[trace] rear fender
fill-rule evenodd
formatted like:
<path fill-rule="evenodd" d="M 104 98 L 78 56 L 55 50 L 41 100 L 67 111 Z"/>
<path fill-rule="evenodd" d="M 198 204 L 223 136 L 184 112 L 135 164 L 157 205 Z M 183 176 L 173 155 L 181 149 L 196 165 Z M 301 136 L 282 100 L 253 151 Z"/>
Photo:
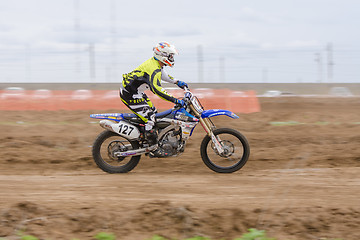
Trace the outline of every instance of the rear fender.
<path fill-rule="evenodd" d="M 225 115 L 234 119 L 236 119 L 240 117 L 238 116 L 232 112 L 227 110 L 219 109 L 211 109 L 209 110 L 204 110 L 201 115 L 202 118 L 208 118 L 217 116 L 221 115 Z"/>

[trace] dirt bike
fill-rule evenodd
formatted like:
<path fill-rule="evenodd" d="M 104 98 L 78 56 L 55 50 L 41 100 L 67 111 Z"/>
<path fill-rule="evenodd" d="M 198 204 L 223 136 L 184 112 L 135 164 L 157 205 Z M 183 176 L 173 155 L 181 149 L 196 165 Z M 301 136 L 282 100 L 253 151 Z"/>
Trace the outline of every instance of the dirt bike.
<path fill-rule="evenodd" d="M 200 123 L 207 134 L 203 139 L 200 148 L 201 157 L 206 166 L 212 170 L 219 173 L 232 173 L 242 168 L 248 160 L 250 152 L 250 148 L 247 139 L 240 133 L 234 129 L 226 128 L 216 128 L 210 117 L 224 115 L 235 119 L 239 118 L 237 115 L 227 110 L 218 109 L 204 110 L 198 98 L 191 93 L 189 89 L 185 87 L 183 100 L 186 106 L 176 105 L 171 109 L 156 114 L 156 122 L 155 126 L 158 136 L 158 144 L 150 146 L 145 136 L 144 122 L 134 114 L 126 113 L 115 113 L 91 114 L 90 118 L 101 119 L 100 126 L 107 130 L 99 134 L 94 142 L 92 150 L 93 159 L 99 168 L 108 173 L 125 173 L 130 171 L 136 167 L 140 159 L 143 154 L 153 157 L 161 158 L 178 156 L 185 150 L 186 142 L 192 134 L 195 127 Z"/>

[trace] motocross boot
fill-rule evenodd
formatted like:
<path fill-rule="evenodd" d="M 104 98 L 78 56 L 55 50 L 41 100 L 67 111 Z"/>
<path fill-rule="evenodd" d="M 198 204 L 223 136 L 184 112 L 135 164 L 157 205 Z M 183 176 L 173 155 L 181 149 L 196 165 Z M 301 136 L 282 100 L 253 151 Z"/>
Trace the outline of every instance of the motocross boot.
<path fill-rule="evenodd" d="M 147 140 L 149 144 L 149 146 L 153 146 L 153 145 L 157 144 L 157 133 L 155 129 L 151 129 L 151 130 L 145 132 L 145 137 Z"/>

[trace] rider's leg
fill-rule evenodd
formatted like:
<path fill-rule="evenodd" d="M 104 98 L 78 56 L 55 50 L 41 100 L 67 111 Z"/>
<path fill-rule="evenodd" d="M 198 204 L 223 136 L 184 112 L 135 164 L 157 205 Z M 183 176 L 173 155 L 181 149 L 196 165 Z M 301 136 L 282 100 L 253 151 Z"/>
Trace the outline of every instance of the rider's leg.
<path fill-rule="evenodd" d="M 157 110 L 151 101 L 147 96 L 146 94 L 143 94 L 143 98 L 144 98 L 146 102 L 150 107 L 154 113 L 157 113 Z"/>
<path fill-rule="evenodd" d="M 155 124 L 155 115 L 154 108 L 151 102 L 150 102 L 152 106 L 149 105 L 145 98 L 128 99 L 124 99 L 121 95 L 121 99 L 128 108 L 133 112 L 141 119 L 144 121 L 145 125 L 145 135 L 150 145 L 153 145 L 157 143 L 157 134 L 155 130 L 153 129 Z"/>

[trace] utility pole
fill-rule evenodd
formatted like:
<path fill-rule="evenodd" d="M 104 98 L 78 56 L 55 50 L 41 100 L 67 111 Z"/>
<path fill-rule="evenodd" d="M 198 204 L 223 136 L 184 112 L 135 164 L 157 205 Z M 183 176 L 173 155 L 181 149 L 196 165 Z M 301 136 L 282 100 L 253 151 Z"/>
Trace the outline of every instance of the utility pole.
<path fill-rule="evenodd" d="M 265 66 L 262 71 L 262 79 L 263 83 L 266 83 L 268 80 L 268 70 Z"/>
<path fill-rule="evenodd" d="M 26 69 L 25 80 L 26 78 L 27 82 L 31 82 L 32 77 L 31 76 L 32 71 L 31 70 L 31 48 L 29 44 L 26 44 L 25 57 Z"/>
<path fill-rule="evenodd" d="M 322 81 L 322 58 L 321 53 L 315 53 L 315 62 L 317 62 L 318 68 L 318 82 L 321 83 Z"/>
<path fill-rule="evenodd" d="M 110 70 L 110 80 L 118 81 L 117 66 L 117 34 L 116 21 L 117 23 L 116 16 L 117 12 L 116 11 L 116 0 L 112 0 L 110 4 L 110 10 L 111 12 L 110 17 L 111 25 L 110 29 L 111 39 L 111 52 L 112 60 Z"/>
<path fill-rule="evenodd" d="M 81 71 L 80 54 L 80 43 L 79 39 L 80 29 L 79 7 L 79 0 L 75 0 L 73 1 L 74 5 L 74 27 L 75 37 L 74 35 L 75 41 L 75 72 L 76 72 L 78 76 L 75 76 L 78 78 Z"/>
<path fill-rule="evenodd" d="M 94 82 L 96 77 L 95 60 L 95 47 L 93 43 L 90 43 L 89 46 L 89 66 L 90 76 L 91 82 Z"/>
<path fill-rule="evenodd" d="M 333 81 L 333 68 L 334 64 L 333 57 L 333 47 L 332 43 L 328 43 L 326 50 L 327 50 L 327 57 L 328 63 L 327 61 L 328 69 L 328 81 L 329 83 Z"/>
<path fill-rule="evenodd" d="M 225 83 L 226 82 L 225 77 L 225 59 L 224 57 L 220 57 L 219 60 L 219 81 L 223 83 Z"/>
<path fill-rule="evenodd" d="M 203 82 L 203 52 L 202 45 L 198 45 L 197 47 L 198 63 L 198 81 L 199 83 Z"/>

